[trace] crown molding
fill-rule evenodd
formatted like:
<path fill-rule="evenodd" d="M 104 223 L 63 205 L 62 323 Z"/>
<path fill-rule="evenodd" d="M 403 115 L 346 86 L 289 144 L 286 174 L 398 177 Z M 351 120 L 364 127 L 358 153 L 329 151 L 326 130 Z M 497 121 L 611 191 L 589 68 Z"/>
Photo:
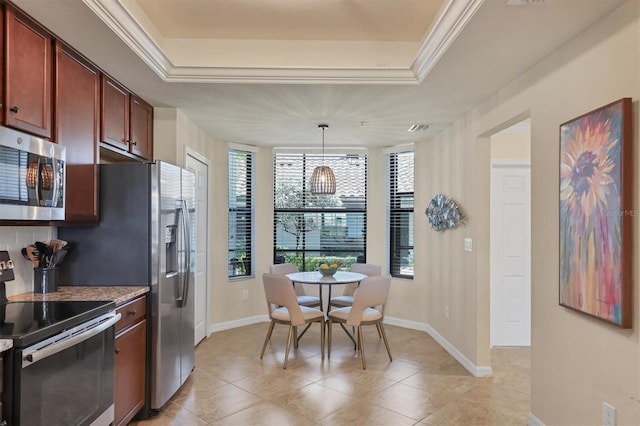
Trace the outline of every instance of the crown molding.
<path fill-rule="evenodd" d="M 118 0 L 83 0 L 84 3 L 117 35 L 157 74 L 166 81 L 165 77 L 173 66 L 171 62 L 158 45 L 143 29 L 141 25 L 136 21 L 120 3 Z"/>
<path fill-rule="evenodd" d="M 414 62 L 411 68 L 418 81 L 422 82 L 441 57 L 461 32 L 485 0 L 451 0 L 447 5 L 445 9 L 438 19 L 424 43 L 420 49 Z"/>
<path fill-rule="evenodd" d="M 94 13 L 165 82 L 244 83 L 327 84 L 396 84 L 417 85 L 423 80 L 471 18 L 484 0 L 450 0 L 420 49 L 416 58 L 410 68 L 385 68 L 381 69 L 369 68 L 333 68 L 275 67 L 271 68 L 255 67 L 175 66 L 160 46 L 122 4 L 120 0 L 83 0 L 89 9 Z"/>

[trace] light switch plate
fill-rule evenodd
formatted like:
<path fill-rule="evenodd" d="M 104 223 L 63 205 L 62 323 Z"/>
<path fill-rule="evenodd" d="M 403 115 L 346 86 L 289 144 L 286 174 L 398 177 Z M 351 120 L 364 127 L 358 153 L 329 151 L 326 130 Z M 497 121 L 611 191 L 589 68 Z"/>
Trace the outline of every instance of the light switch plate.
<path fill-rule="evenodd" d="M 472 252 L 472 239 L 470 238 L 464 238 L 464 250 L 467 252 Z"/>
<path fill-rule="evenodd" d="M 610 404 L 606 402 L 603 402 L 603 425 L 606 426 L 615 426 L 616 424 L 616 409 Z"/>

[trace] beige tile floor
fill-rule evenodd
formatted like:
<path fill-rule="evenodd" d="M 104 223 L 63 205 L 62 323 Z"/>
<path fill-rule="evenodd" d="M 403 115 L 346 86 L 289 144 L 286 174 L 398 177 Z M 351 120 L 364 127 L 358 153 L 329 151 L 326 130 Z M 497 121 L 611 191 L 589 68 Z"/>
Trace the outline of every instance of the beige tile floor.
<path fill-rule="evenodd" d="M 300 342 L 299 348 L 291 351 L 287 370 L 282 369 L 287 332 L 287 326 L 277 325 L 263 360 L 258 359 L 268 324 L 264 323 L 213 334 L 196 347 L 196 367 L 189 379 L 157 416 L 145 421 L 133 422 L 136 426 L 160 425 L 449 425 L 525 425 L 530 406 L 529 387 L 529 349 L 512 348 L 494 349 L 492 353 L 494 375 L 490 378 L 474 378 L 426 333 L 392 326 L 386 326 L 394 362 L 389 362 L 383 342 L 379 340 L 374 327 L 367 327 L 364 334 L 367 370 L 362 370 L 360 360 L 350 341 L 339 327 L 334 327 L 332 358 L 321 360 L 319 324 L 314 324 Z"/>

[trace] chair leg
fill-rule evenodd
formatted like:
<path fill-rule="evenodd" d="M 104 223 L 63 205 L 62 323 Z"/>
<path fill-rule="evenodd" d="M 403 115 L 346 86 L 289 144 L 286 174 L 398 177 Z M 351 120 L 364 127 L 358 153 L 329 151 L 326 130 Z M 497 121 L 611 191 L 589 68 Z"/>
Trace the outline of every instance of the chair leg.
<path fill-rule="evenodd" d="M 311 324 L 312 323 L 308 323 L 306 327 L 305 328 L 301 334 L 297 337 L 298 341 L 300 340 L 309 328 Z"/>
<path fill-rule="evenodd" d="M 324 359 L 325 357 L 325 353 L 324 349 L 325 343 L 325 322 L 323 317 L 320 321 L 321 331 L 321 358 Z"/>
<path fill-rule="evenodd" d="M 270 323 L 267 334 L 265 338 L 265 339 L 260 357 L 260 359 L 263 359 L 267 344 L 271 338 L 272 332 L 274 328 L 275 322 L 273 319 Z"/>
<path fill-rule="evenodd" d="M 381 332 L 381 333 L 386 349 L 387 350 L 390 361 L 392 361 L 392 358 L 389 345 L 388 342 L 384 328 L 382 323 L 378 323 L 379 325 L 379 329 Z"/>
<path fill-rule="evenodd" d="M 332 338 L 332 321 L 329 317 L 327 324 L 327 330 L 328 334 L 327 339 L 328 343 L 327 352 L 327 358 L 330 359 L 331 350 Z"/>
<path fill-rule="evenodd" d="M 363 340 L 362 325 L 358 326 L 358 345 L 360 350 L 360 354 L 363 370 L 366 370 L 366 365 L 364 349 Z"/>
<path fill-rule="evenodd" d="M 298 349 L 298 339 L 297 330 L 297 326 L 293 326 L 294 340 L 294 349 Z"/>
<path fill-rule="evenodd" d="M 289 332 L 288 336 L 284 362 L 283 367 L 283 369 L 286 369 L 288 358 L 289 353 L 292 339 L 295 339 L 294 335 L 295 331 L 295 327 L 293 326 L 289 326 Z"/>
<path fill-rule="evenodd" d="M 354 345 L 354 351 L 357 350 L 357 343 L 354 337 L 352 336 L 355 336 L 355 327 L 353 327 L 353 334 L 349 333 L 349 331 L 348 331 L 343 323 L 339 323 L 342 328 L 345 332 L 349 338 L 350 338 Z"/>
<path fill-rule="evenodd" d="M 376 331 L 377 329 L 379 339 L 382 339 L 382 334 L 380 328 L 380 323 L 376 323 Z"/>

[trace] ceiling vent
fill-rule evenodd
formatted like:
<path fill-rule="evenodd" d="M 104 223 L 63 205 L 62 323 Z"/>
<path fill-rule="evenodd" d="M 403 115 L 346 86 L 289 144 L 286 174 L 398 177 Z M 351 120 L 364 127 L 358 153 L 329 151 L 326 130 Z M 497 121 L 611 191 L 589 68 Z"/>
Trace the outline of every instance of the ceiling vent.
<path fill-rule="evenodd" d="M 506 0 L 505 5 L 508 6 L 519 6 L 531 4 L 538 4 L 543 3 L 546 1 L 544 0 Z"/>
<path fill-rule="evenodd" d="M 425 124 L 412 124 L 407 130 L 407 132 L 419 132 L 427 130 L 429 127 L 429 125 Z"/>

